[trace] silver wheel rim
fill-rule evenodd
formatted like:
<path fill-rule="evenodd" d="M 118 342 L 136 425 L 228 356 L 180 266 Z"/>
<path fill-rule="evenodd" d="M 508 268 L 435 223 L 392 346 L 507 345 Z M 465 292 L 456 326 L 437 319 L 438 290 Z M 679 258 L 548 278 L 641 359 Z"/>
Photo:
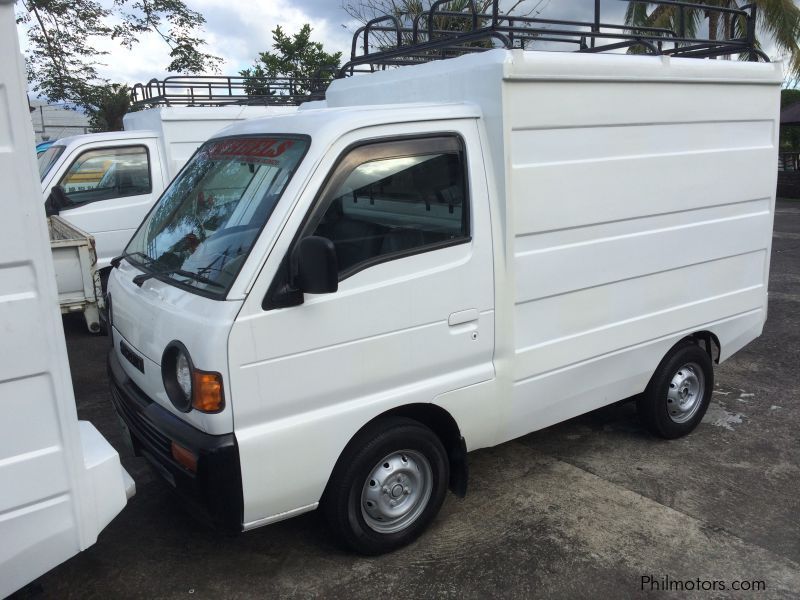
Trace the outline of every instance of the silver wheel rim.
<path fill-rule="evenodd" d="M 704 376 L 701 367 L 695 363 L 687 363 L 678 369 L 670 381 L 667 396 L 667 411 L 671 420 L 676 423 L 685 423 L 694 417 L 702 403 L 705 390 Z"/>
<path fill-rule="evenodd" d="M 417 520 L 426 507 L 431 496 L 433 479 L 432 470 L 428 459 L 419 452 L 411 450 L 402 450 L 386 456 L 372 469 L 363 486 L 361 497 L 361 511 L 366 524 L 374 531 L 386 534 L 401 531 Z"/>

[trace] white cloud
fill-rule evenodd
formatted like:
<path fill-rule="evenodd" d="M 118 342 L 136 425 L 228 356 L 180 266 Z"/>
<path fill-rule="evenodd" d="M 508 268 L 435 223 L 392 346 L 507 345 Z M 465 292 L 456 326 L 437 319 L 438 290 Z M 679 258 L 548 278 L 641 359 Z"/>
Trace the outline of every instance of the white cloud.
<path fill-rule="evenodd" d="M 233 74 L 251 65 L 259 52 L 271 49 L 272 41 L 271 31 L 280 24 L 287 34 L 297 33 L 305 22 L 313 27 L 312 39 L 323 43 L 328 52 L 341 51 L 345 57 L 349 56 L 351 34 L 341 25 L 349 20 L 346 14 L 339 6 L 338 0 L 327 0 L 323 6 L 321 0 L 300 0 L 293 2 L 289 0 L 185 0 L 188 7 L 199 12 L 207 19 L 202 37 L 207 43 L 203 50 L 223 58 L 222 74 Z M 170 61 L 168 45 L 155 32 L 141 35 L 137 44 L 130 51 L 111 38 L 100 38 L 93 42 L 98 49 L 108 52 L 98 69 L 100 76 L 115 82 L 134 83 L 147 81 L 154 77 L 162 78 L 167 74 L 165 70 Z M 19 31 L 21 47 L 25 49 L 27 41 L 23 29 Z M 110 4 L 110 0 L 104 0 L 104 4 Z"/>

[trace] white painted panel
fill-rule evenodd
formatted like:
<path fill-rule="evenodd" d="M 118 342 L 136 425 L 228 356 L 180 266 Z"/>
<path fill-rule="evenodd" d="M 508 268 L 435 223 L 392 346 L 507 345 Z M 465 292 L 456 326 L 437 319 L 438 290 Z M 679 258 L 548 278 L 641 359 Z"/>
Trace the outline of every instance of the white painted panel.
<path fill-rule="evenodd" d="M 596 286 L 690 265 L 769 248 L 771 241 L 772 215 L 768 212 L 758 213 L 648 231 L 517 254 L 515 262 L 518 270 L 516 297 L 518 302 L 561 294 L 569 291 Z"/>
<path fill-rule="evenodd" d="M 593 224 L 588 226 L 517 236 L 514 240 L 515 253 L 520 254 L 597 241 L 645 232 L 673 228 L 717 220 L 771 212 L 771 198 L 766 197 L 761 199 L 643 217 Z"/>
<path fill-rule="evenodd" d="M 0 461 L 0 489 L 4 491 L 0 496 L 0 518 L 9 511 L 40 502 L 57 494 L 69 494 L 70 486 L 65 458 L 61 446 L 51 446 L 32 452 L 12 456 Z"/>
<path fill-rule="evenodd" d="M 577 127 L 553 129 L 515 129 L 511 136 L 511 157 L 515 168 L 555 163 L 559 163 L 666 155 L 680 153 L 708 152 L 738 149 L 772 148 L 774 123 L 768 120 L 756 121 L 625 124 L 613 126 Z"/>
<path fill-rule="evenodd" d="M 66 549 L 75 547 L 71 554 L 77 551 L 75 544 L 75 524 L 71 499 L 67 494 L 46 499 L 40 503 L 23 507 L 16 511 L 0 515 L 0 531 L 3 535 L 3 542 L 0 546 L 0 594 L 4 595 L 25 585 L 33 578 L 46 572 L 65 560 L 69 555 Z"/>
<path fill-rule="evenodd" d="M 672 123 L 714 121 L 759 121 L 772 116 L 775 111 L 775 98 L 774 85 L 751 85 L 745 80 L 735 84 L 694 82 L 648 82 L 640 80 L 627 81 L 621 80 L 605 82 L 588 79 L 583 81 L 511 81 L 506 84 L 506 91 L 510 98 L 506 118 L 511 129 L 611 126 L 622 124 Z M 620 65 L 621 74 L 627 69 L 624 60 Z"/>
<path fill-rule="evenodd" d="M 516 340 L 520 351 L 553 343 L 570 341 L 576 344 L 583 342 L 575 337 L 603 330 L 613 336 L 614 328 L 679 307 L 703 300 L 762 286 L 762 272 L 765 256 L 764 249 L 753 252 L 603 285 L 519 304 L 516 309 L 517 329 Z"/>
<path fill-rule="evenodd" d="M 512 184 L 516 234 L 547 231 L 732 203 L 773 196 L 775 182 L 774 149 L 764 150 L 754 149 L 603 160 L 512 169 Z"/>
<path fill-rule="evenodd" d="M 763 306 L 765 295 L 764 286 L 760 285 L 714 297 L 702 297 L 695 301 L 638 317 L 596 328 L 579 335 L 560 338 L 551 342 L 519 350 L 515 361 L 514 381 L 520 380 L 621 349 L 686 330 L 691 332 L 702 330 L 702 325 L 720 318 L 727 318 L 759 309 Z M 659 361 L 655 361 L 651 366 L 653 370 Z"/>
<path fill-rule="evenodd" d="M 0 410 L 4 426 L 10 431 L 25 431 L 25 436 L 0 436 L 0 462 L 8 460 L 16 456 L 38 451 L 57 445 L 61 434 L 57 409 L 51 398 L 54 392 L 50 377 L 46 373 L 34 376 L 8 380 L 0 382 Z M 35 423 L 35 427 L 31 427 L 31 423 Z"/>

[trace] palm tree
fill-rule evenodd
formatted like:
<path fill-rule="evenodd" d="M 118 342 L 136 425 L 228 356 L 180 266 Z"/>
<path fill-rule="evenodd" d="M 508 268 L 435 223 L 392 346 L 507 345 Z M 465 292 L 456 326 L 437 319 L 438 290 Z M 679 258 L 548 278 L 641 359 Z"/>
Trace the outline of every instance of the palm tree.
<path fill-rule="evenodd" d="M 87 89 L 81 106 L 85 109 L 90 118 L 90 126 L 94 132 L 123 131 L 123 118 L 131 109 L 130 89 L 125 84 L 103 84 Z"/>
<path fill-rule="evenodd" d="M 746 22 L 743 18 L 713 10 L 713 7 L 742 8 L 737 0 L 692 0 L 696 3 L 708 5 L 710 10 L 686 9 L 680 9 L 674 5 L 658 4 L 647 2 L 630 2 L 626 14 L 626 24 L 632 27 L 665 27 L 677 32 L 680 28 L 681 10 L 683 10 L 686 37 L 695 37 L 704 20 L 708 19 L 708 35 L 710 40 L 733 39 L 746 36 Z M 794 78 L 800 76 L 800 47 L 798 43 L 800 36 L 800 7 L 792 0 L 748 0 L 748 4 L 756 5 L 758 17 L 757 31 L 768 36 L 776 46 L 779 51 L 789 57 L 789 75 Z M 742 55 L 743 60 L 750 57 Z"/>
<path fill-rule="evenodd" d="M 352 19 L 363 24 L 377 17 L 394 16 L 404 28 L 410 27 L 415 17 L 429 10 L 435 0 L 342 0 L 342 7 Z M 434 21 L 435 28 L 440 31 L 466 32 L 472 30 L 471 11 L 473 5 L 477 14 L 486 14 L 492 11 L 493 0 L 452 0 L 439 6 L 437 10 L 453 13 L 464 13 L 463 17 L 448 17 L 438 16 Z M 546 4 L 546 0 L 509 0 L 503 10 L 503 14 L 513 14 L 520 17 L 537 15 Z M 372 51 L 394 47 L 396 43 L 396 34 L 378 29 L 370 33 L 371 46 L 375 45 Z M 408 45 L 411 41 L 410 35 L 406 31 L 403 36 L 403 43 Z M 485 20 L 479 19 L 478 27 L 486 26 Z M 423 30 L 427 23 L 423 20 L 421 24 Z M 382 25 L 390 27 L 388 22 Z M 422 41 L 426 39 L 423 32 Z M 482 42 L 476 42 L 477 46 Z"/>

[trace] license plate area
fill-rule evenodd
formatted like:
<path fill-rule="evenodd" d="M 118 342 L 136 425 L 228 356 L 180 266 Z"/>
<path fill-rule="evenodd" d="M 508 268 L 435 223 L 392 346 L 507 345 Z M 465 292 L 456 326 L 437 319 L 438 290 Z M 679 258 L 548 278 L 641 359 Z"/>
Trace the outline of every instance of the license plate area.
<path fill-rule="evenodd" d="M 143 358 L 134 352 L 124 341 L 120 340 L 120 352 L 124 358 L 138 370 L 142 373 L 144 373 L 144 363 Z"/>

